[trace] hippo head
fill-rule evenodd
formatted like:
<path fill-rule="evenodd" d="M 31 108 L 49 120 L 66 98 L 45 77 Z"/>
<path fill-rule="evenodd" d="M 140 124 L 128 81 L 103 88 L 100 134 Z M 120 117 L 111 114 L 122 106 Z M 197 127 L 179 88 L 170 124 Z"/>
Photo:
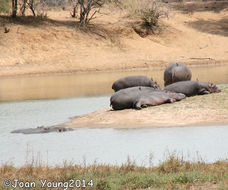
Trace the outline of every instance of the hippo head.
<path fill-rule="evenodd" d="M 161 89 L 159 85 L 156 81 L 154 83 L 153 78 L 151 78 L 152 82 L 151 87 L 153 87 L 155 89 Z"/>
<path fill-rule="evenodd" d="M 214 93 L 217 92 L 218 93 L 222 91 L 215 85 L 216 84 L 210 83 L 208 85 L 208 89 L 207 89 L 210 93 Z"/>
<path fill-rule="evenodd" d="M 175 101 L 179 101 L 185 98 L 186 98 L 185 94 L 172 92 L 170 91 L 164 91 L 169 94 L 169 96 L 175 100 Z"/>
<path fill-rule="evenodd" d="M 213 93 L 217 92 L 218 93 L 222 91 L 214 84 L 209 82 L 198 82 L 200 86 L 200 94 L 206 94 Z"/>

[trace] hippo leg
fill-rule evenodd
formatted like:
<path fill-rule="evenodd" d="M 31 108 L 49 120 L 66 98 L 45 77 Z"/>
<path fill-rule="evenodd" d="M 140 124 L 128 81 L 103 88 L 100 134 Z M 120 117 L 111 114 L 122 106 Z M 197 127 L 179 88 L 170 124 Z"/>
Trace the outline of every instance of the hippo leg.
<path fill-rule="evenodd" d="M 139 110 L 143 108 L 146 108 L 150 105 L 148 104 L 144 101 L 143 100 L 139 100 L 135 105 L 135 108 Z"/>
<path fill-rule="evenodd" d="M 176 99 L 172 98 L 168 98 L 166 101 L 166 103 L 171 103 L 176 102 Z"/>
<path fill-rule="evenodd" d="M 210 94 L 210 92 L 205 89 L 201 89 L 199 92 L 199 96 L 200 95 Z"/>
<path fill-rule="evenodd" d="M 142 109 L 141 105 L 142 107 L 141 101 L 137 101 L 134 105 L 136 105 L 134 107 L 138 110 Z"/>
<path fill-rule="evenodd" d="M 141 107 L 143 108 L 147 108 L 149 106 L 145 104 L 142 104 Z"/>

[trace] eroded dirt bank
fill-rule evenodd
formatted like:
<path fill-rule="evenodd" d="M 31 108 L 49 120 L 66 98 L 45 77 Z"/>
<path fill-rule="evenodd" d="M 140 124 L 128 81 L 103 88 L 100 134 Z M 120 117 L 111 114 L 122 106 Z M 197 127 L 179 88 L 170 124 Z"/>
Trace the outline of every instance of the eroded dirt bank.
<path fill-rule="evenodd" d="M 86 29 L 80 29 L 75 26 L 75 21 L 70 15 L 68 10 L 49 11 L 47 20 L 42 21 L 38 20 L 18 18 L 18 20 L 14 20 L 4 17 L 0 17 L 0 76 L 6 76 L 59 73 L 117 70 L 144 68 L 164 67 L 170 63 L 178 61 L 187 64 L 201 65 L 208 64 L 228 64 L 228 32 L 227 27 L 228 11 L 225 9 L 217 12 L 209 10 L 191 11 L 184 12 L 172 10 L 169 17 L 161 20 L 161 30 L 159 34 L 158 33 L 142 38 L 134 31 L 133 26 L 136 21 L 134 18 L 129 17 L 128 13 L 120 10 L 106 7 L 96 19 L 92 21 L 92 25 Z M 4 25 L 10 29 L 10 33 L 3 33 Z"/>

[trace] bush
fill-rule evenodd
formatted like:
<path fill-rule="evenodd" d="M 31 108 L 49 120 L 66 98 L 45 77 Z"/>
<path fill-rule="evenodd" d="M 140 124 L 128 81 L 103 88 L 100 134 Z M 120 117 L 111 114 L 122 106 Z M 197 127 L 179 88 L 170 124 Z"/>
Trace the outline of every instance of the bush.
<path fill-rule="evenodd" d="M 162 3 L 158 1 L 151 1 L 151 2 L 148 7 L 141 11 L 141 15 L 142 25 L 148 28 L 152 29 L 154 27 L 158 26 L 158 24 L 159 18 L 164 17 L 168 17 L 169 13 L 169 10 L 167 6 L 166 6 Z"/>
<path fill-rule="evenodd" d="M 169 10 L 170 12 L 168 5 L 162 2 L 162 0 L 109 0 L 109 2 L 113 3 L 122 9 L 128 10 L 127 11 L 131 17 L 135 17 L 141 20 L 132 28 L 142 37 L 144 37 L 150 34 L 155 32 L 158 28 L 159 24 L 159 19 L 162 17 L 168 17 L 169 15 Z"/>
<path fill-rule="evenodd" d="M 9 2 L 10 4 L 9 0 L 1 0 L 0 3 L 0 13 L 9 13 L 10 9 L 10 5 Z"/>
<path fill-rule="evenodd" d="M 47 6 L 48 6 L 47 4 L 48 0 L 19 0 L 18 3 L 19 3 L 19 7 L 20 15 L 24 16 L 27 9 L 28 9 L 32 12 L 33 16 L 36 16 L 42 18 L 46 18 L 47 16 L 47 8 L 48 10 Z"/>
<path fill-rule="evenodd" d="M 76 17 L 77 12 L 79 15 L 80 25 L 85 25 L 89 24 L 90 21 L 95 18 L 96 13 L 98 13 L 105 2 L 105 0 L 71 0 L 73 5 L 73 10 L 72 17 Z"/>

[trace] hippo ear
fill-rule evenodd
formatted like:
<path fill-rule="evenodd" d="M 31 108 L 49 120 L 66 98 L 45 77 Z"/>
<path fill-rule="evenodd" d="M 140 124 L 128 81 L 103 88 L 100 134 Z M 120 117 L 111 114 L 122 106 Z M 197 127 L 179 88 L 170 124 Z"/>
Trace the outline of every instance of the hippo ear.
<path fill-rule="evenodd" d="M 151 77 L 152 82 L 153 80 L 153 78 Z"/>
<path fill-rule="evenodd" d="M 213 87 L 212 83 L 209 83 L 208 87 L 209 85 L 209 88 L 211 88 Z"/>

